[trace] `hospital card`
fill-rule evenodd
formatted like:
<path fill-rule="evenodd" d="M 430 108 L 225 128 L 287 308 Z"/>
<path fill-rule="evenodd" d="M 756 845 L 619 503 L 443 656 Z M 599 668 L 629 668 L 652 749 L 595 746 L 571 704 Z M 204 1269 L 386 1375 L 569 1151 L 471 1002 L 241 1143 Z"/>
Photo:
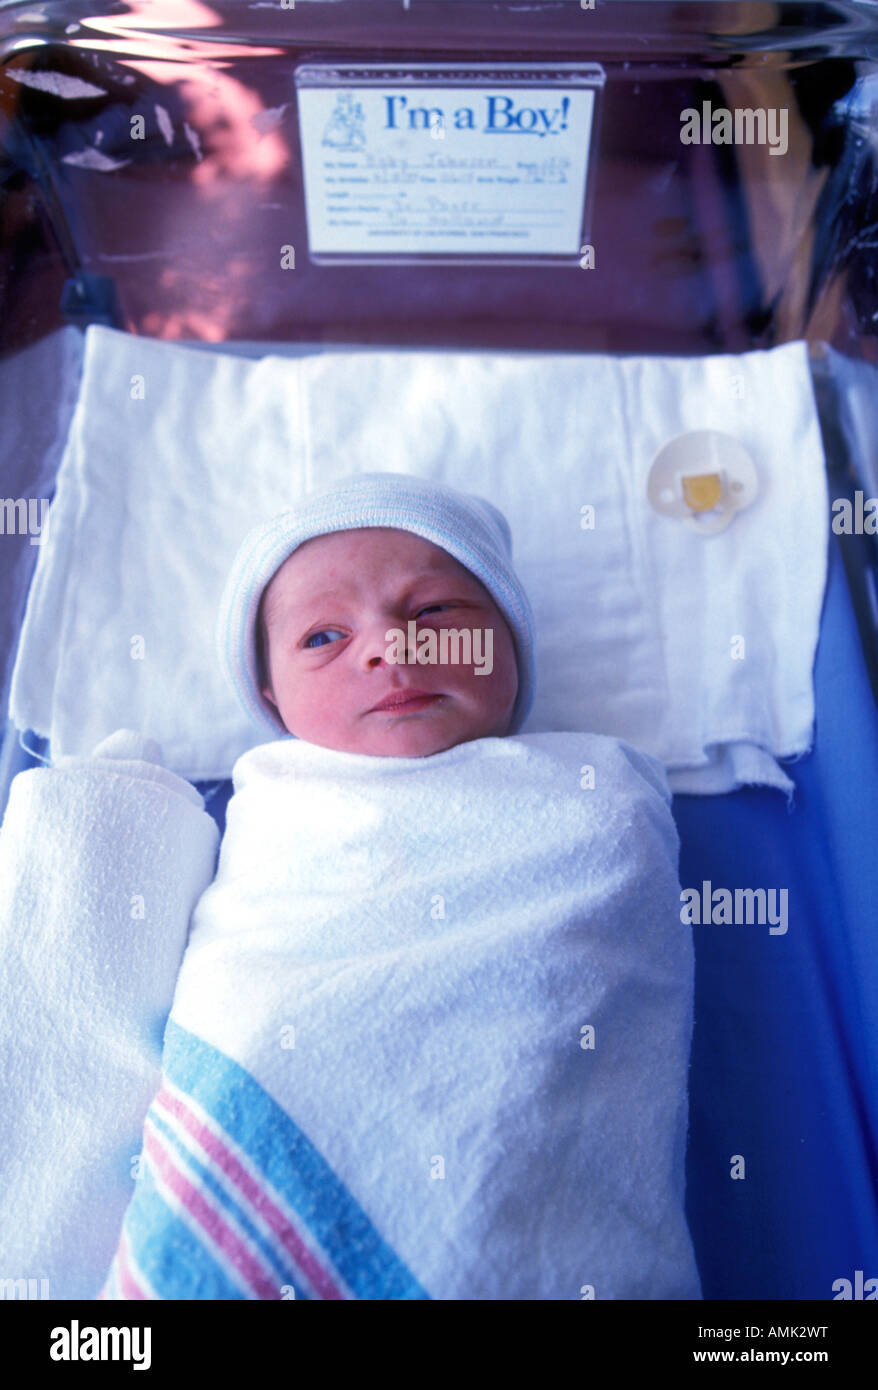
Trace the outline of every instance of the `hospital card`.
<path fill-rule="evenodd" d="M 588 179 L 603 72 L 596 64 L 358 65 L 343 68 L 309 63 L 296 71 L 309 250 L 312 258 L 350 261 L 477 260 L 571 261 L 577 264 L 586 232 Z"/>

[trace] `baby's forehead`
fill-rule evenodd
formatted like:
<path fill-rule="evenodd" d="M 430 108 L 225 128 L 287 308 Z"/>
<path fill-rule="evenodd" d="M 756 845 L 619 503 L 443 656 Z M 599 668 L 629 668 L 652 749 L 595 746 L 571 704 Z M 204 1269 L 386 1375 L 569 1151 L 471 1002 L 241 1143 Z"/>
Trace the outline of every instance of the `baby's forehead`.
<path fill-rule="evenodd" d="M 419 578 L 452 577 L 467 581 L 485 593 L 483 584 L 460 562 L 445 550 L 427 539 L 396 528 L 375 527 L 353 529 L 313 537 L 297 548 L 276 571 L 264 593 L 263 612 L 267 619 L 281 603 L 305 601 L 334 589 L 369 589 L 382 582 L 409 582 Z"/>

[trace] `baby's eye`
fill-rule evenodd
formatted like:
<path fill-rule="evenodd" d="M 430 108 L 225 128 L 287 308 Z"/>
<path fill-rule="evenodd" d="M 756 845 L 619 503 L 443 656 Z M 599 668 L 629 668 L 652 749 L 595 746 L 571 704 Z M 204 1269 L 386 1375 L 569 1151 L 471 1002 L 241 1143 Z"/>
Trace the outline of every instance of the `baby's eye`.
<path fill-rule="evenodd" d="M 338 632 L 338 630 L 332 629 L 322 630 L 315 634 L 313 634 L 308 638 L 304 644 L 306 648 L 311 648 L 311 644 L 318 638 L 326 636 L 327 633 Z M 317 644 L 321 646 L 325 644 L 321 642 L 322 643 Z M 342 637 L 344 634 L 339 633 Z"/>
<path fill-rule="evenodd" d="M 428 605 L 417 612 L 416 617 L 424 613 L 430 612 L 432 610 L 437 610 L 453 606 L 449 604 L 436 604 L 432 605 Z"/>

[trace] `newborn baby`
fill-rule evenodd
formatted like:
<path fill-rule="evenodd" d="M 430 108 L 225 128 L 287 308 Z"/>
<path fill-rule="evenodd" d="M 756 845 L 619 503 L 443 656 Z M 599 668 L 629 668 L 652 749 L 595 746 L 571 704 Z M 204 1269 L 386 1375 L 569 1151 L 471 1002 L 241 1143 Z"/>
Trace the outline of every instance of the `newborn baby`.
<path fill-rule="evenodd" d="M 533 699 L 533 627 L 529 601 L 511 565 L 511 540 L 505 519 L 491 504 L 406 475 L 374 474 L 346 479 L 250 536 L 227 588 L 221 627 L 221 653 L 228 677 L 251 714 L 273 728 L 327 748 L 383 756 L 427 756 L 468 740 L 505 735 L 521 726 Z M 369 524 L 383 512 L 380 526 Z"/>
<path fill-rule="evenodd" d="M 263 594 L 259 628 L 266 679 L 261 691 L 290 733 L 327 748 L 385 756 L 428 756 L 464 741 L 508 734 L 518 689 L 514 638 L 504 617 L 483 584 L 457 560 L 429 541 L 397 528 L 360 528 L 308 540 L 283 563 Z M 413 663 L 429 653 L 423 635 L 450 628 L 467 634 L 467 648 L 490 656 L 482 665 Z M 409 635 L 409 623 L 417 624 L 399 662 L 394 662 L 394 633 Z"/>
<path fill-rule="evenodd" d="M 678 843 L 662 766 L 618 740 L 581 733 L 520 733 L 534 696 L 533 624 L 529 602 L 512 564 L 509 528 L 496 507 L 444 485 L 389 472 L 340 480 L 259 528 L 245 540 L 228 581 L 218 627 L 222 665 L 244 707 L 272 738 L 238 758 L 216 879 L 197 904 L 164 1042 L 163 1085 L 144 1126 L 144 1168 L 105 1292 L 108 1297 L 454 1299 L 700 1298 L 700 1287 L 682 1204 L 693 971 L 691 934 L 679 919 Z"/>

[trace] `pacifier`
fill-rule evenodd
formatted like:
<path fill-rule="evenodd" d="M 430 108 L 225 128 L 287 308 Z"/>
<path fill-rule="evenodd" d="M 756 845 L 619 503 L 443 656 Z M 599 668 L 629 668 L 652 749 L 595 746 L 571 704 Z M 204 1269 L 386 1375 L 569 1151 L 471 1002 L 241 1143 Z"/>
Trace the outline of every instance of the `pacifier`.
<path fill-rule="evenodd" d="M 749 451 L 734 437 L 715 430 L 703 430 L 681 434 L 664 445 L 653 461 L 647 480 L 647 494 L 651 506 L 662 515 L 683 520 L 688 526 L 703 535 L 714 534 L 726 528 L 738 512 L 751 504 L 759 492 L 755 465 Z"/>

